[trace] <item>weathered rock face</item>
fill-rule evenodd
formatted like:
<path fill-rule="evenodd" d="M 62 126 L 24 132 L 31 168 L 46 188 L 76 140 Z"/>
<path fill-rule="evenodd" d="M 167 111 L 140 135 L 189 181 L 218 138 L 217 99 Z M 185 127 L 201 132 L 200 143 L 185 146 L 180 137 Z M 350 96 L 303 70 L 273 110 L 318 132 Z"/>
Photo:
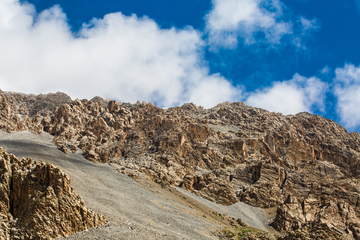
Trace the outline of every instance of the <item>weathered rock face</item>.
<path fill-rule="evenodd" d="M 52 114 L 56 108 L 62 104 L 71 102 L 71 98 L 65 94 L 58 92 L 54 94 L 51 93 L 44 95 L 45 94 L 35 95 L 32 94 L 28 95 L 20 93 L 15 93 L 7 92 L 5 93 L 0 90 L 0 128 L 7 131 L 18 131 L 29 130 L 35 133 L 41 133 L 43 129 L 41 122 L 43 118 Z"/>
<path fill-rule="evenodd" d="M 212 201 L 227 205 L 240 201 L 262 208 L 278 207 L 278 213 L 273 225 L 278 231 L 311 231 L 313 224 L 317 229 L 325 225 L 340 235 L 350 234 L 359 239 L 359 213 L 360 134 L 350 133 L 333 121 L 306 113 L 287 116 L 247 106 L 243 103 L 223 103 L 211 109 L 205 109 L 189 104 L 164 110 L 150 103 L 129 104 L 112 101 L 106 102 L 99 98 L 91 100 L 76 100 L 61 105 L 52 113 L 37 120 L 29 115 L 27 119 L 15 121 L 17 113 L 7 99 L 11 94 L 2 94 L 2 102 L 6 104 L 1 108 L 2 122 L 9 122 L 18 127 L 13 129 L 1 122 L 1 128 L 9 131 L 27 129 L 36 132 L 46 131 L 55 136 L 54 142 L 63 152 L 74 152 L 81 148 L 89 161 L 115 163 L 135 171 L 141 171 L 152 176 L 158 181 L 182 187 Z"/>
<path fill-rule="evenodd" d="M 312 222 L 311 223 L 306 225 L 301 228 L 294 231 L 289 232 L 287 236 L 285 236 L 277 238 L 279 240 L 292 240 L 297 239 L 301 240 L 326 239 L 346 240 L 350 240 L 354 238 L 349 234 L 340 234 L 333 229 L 329 228 L 328 224 L 323 224 Z"/>
<path fill-rule="evenodd" d="M 0 147 L 0 216 L 1 220 L 0 231 L 0 239 L 51 239 L 64 236 L 96 226 L 104 224 L 104 220 L 103 216 L 97 214 L 87 208 L 80 196 L 76 195 L 70 185 L 70 178 L 59 169 L 50 164 L 38 163 L 34 163 L 29 159 L 18 160 L 14 155 L 7 154 L 4 149 Z"/>

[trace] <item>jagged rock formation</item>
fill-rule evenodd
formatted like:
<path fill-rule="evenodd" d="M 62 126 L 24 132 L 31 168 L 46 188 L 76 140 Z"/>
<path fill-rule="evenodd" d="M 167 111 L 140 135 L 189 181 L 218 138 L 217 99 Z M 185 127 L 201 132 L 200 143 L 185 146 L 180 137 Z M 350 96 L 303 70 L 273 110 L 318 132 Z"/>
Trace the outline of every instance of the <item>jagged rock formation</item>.
<path fill-rule="evenodd" d="M 0 108 L 2 116 L 1 128 L 8 131 L 28 129 L 34 132 L 46 131 L 55 136 L 54 142 L 63 152 L 74 152 L 80 149 L 84 152 L 84 156 L 91 161 L 116 163 L 133 171 L 141 171 L 154 177 L 156 181 L 182 187 L 212 201 L 227 205 L 240 201 L 262 208 L 278 207 L 276 218 L 272 224 L 275 229 L 282 232 L 307 232 L 325 226 L 339 236 L 350 235 L 360 240 L 359 178 L 360 168 L 360 135 L 354 132 L 350 133 L 333 121 L 314 115 L 306 113 L 285 116 L 281 114 L 247 106 L 243 103 L 223 103 L 211 109 L 204 109 L 193 104 L 189 104 L 164 110 L 151 103 L 141 103 L 131 104 L 112 101 L 107 102 L 98 97 L 90 101 L 78 99 L 61 105 L 54 112 L 44 116 L 33 117 L 26 115 L 16 118 L 21 111 L 8 100 L 10 94 L 1 93 L 2 104 Z M 18 126 L 12 128 L 6 126 Z"/>
<path fill-rule="evenodd" d="M 62 104 L 71 102 L 71 98 L 64 93 L 58 92 L 54 94 L 50 93 L 45 95 L 43 94 L 38 95 L 7 92 L 5 93 L 0 90 L 0 105 L 1 115 L 0 128 L 4 130 L 11 131 L 20 131 L 29 130 L 35 133 L 41 133 L 43 129 L 40 122 L 43 117 L 51 116 L 54 110 Z"/>
<path fill-rule="evenodd" d="M 39 162 L 35 163 L 28 159 L 19 160 L 13 155 L 7 154 L 4 149 L 0 147 L 0 217 L 1 221 L 0 230 L 0 239 L 51 239 L 68 235 L 96 226 L 104 224 L 104 220 L 103 216 L 97 214 L 86 207 L 82 199 L 73 190 L 70 185 L 70 179 L 64 172 L 52 165 Z"/>
<path fill-rule="evenodd" d="M 351 235 L 349 235 L 339 234 L 336 230 L 329 228 L 328 224 L 323 224 L 314 222 L 310 222 L 310 223 L 294 231 L 289 232 L 287 236 L 277 238 L 279 239 L 277 240 L 288 240 L 299 239 L 304 240 L 323 239 L 349 240 L 354 239 Z"/>

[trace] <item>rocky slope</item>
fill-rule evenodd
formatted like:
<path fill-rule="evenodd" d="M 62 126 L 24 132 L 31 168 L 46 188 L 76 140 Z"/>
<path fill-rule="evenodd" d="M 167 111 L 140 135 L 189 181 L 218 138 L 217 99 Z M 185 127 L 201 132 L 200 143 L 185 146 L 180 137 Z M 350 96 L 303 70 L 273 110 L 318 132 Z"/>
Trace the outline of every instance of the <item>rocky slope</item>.
<path fill-rule="evenodd" d="M 138 171 L 145 173 L 161 184 L 170 184 L 184 188 L 200 196 L 215 202 L 227 205 L 240 201 L 262 208 L 277 207 L 277 213 L 272 225 L 276 230 L 299 236 L 304 233 L 328 232 L 330 240 L 350 236 L 360 240 L 359 178 L 360 136 L 357 132 L 348 133 L 343 127 L 328 119 L 306 113 L 285 116 L 281 114 L 247 106 L 243 103 L 223 103 L 211 109 L 204 109 L 193 104 L 189 104 L 164 110 L 146 102 L 133 104 L 105 101 L 98 97 L 91 100 L 79 100 L 71 101 L 64 94 L 42 95 L 42 99 L 49 98 L 42 104 L 32 104 L 40 97 L 0 92 L 1 129 L 9 131 L 29 130 L 36 133 L 45 131 L 55 136 L 54 142 L 63 152 L 75 152 L 80 148 L 88 160 L 95 162 L 109 162 L 119 164 L 119 171 L 134 174 Z M 49 101 L 54 97 L 61 100 Z"/>
<path fill-rule="evenodd" d="M 13 155 L 7 154 L 4 149 L 0 147 L 0 216 L 1 220 L 0 231 L 0 239 L 48 239 L 66 236 L 92 227 L 104 224 L 104 218 L 90 210 L 86 207 L 82 199 L 73 190 L 70 185 L 70 178 L 61 170 L 50 164 L 45 164 L 41 162 L 32 162 L 31 159 L 25 159 L 19 160 Z"/>

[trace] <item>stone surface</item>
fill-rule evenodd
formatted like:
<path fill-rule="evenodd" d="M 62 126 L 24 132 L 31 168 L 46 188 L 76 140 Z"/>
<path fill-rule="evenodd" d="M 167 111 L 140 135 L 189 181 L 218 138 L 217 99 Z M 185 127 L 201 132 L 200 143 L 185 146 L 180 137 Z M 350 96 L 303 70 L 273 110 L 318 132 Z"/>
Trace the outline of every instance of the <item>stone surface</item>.
<path fill-rule="evenodd" d="M 345 240 L 350 240 L 354 238 L 349 234 L 340 234 L 333 229 L 329 228 L 326 224 L 315 223 L 313 222 L 309 224 L 308 224 L 297 230 L 289 232 L 286 236 L 282 236 L 277 239 L 280 240 L 293 240 L 298 239 L 305 240 L 320 239 L 324 239 L 324 240 L 328 239 Z"/>
<path fill-rule="evenodd" d="M 31 159 L 18 159 L 13 155 L 7 154 L 4 149 L 0 147 L 0 216 L 1 220 L 0 231 L 0 239 L 52 239 L 65 236 L 96 226 L 100 226 L 105 222 L 103 217 L 95 213 L 86 207 L 82 199 L 73 190 L 70 185 L 70 178 L 61 170 L 50 164 L 45 164 L 41 162 L 32 162 Z"/>
<path fill-rule="evenodd" d="M 130 172 L 140 171 L 150 176 L 157 182 L 181 187 L 209 200 L 229 206 L 239 200 L 251 205 L 264 208 L 277 207 L 277 214 L 272 224 L 275 229 L 281 232 L 310 231 L 314 229 L 330 229 L 338 236 L 352 235 L 356 240 L 360 238 L 359 209 L 360 135 L 354 132 L 350 133 L 344 128 L 333 121 L 307 113 L 285 116 L 281 114 L 247 106 L 243 103 L 222 103 L 211 109 L 204 109 L 193 104 L 189 104 L 164 110 L 151 103 L 139 102 L 134 104 L 105 101 L 98 97 L 91 100 L 79 100 L 69 101 L 58 106 L 54 112 L 48 111 L 46 116 L 36 117 L 47 109 L 38 109 L 31 115 L 15 106 L 10 100 L 13 95 L 9 93 L 1 93 L 1 129 L 9 131 L 29 130 L 38 133 L 45 131 L 55 136 L 54 141 L 58 148 L 67 153 L 81 149 L 88 160 L 95 162 L 108 162 L 119 165 Z"/>

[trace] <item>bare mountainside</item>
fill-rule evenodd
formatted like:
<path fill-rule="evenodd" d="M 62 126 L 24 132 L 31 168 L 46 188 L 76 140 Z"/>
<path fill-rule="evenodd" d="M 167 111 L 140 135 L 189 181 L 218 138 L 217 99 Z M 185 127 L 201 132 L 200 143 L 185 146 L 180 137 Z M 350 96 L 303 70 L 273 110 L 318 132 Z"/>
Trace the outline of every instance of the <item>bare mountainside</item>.
<path fill-rule="evenodd" d="M 144 175 L 133 178 L 119 172 L 116 165 L 108 164 L 93 163 L 84 158 L 80 152 L 66 154 L 57 149 L 52 143 L 53 137 L 46 133 L 36 135 L 26 131 L 11 133 L 0 131 L 0 144 L 9 151 L 20 157 L 29 156 L 35 160 L 41 159 L 45 162 L 56 165 L 71 177 L 71 183 L 75 192 L 81 195 L 88 207 L 104 215 L 107 221 L 105 225 L 85 231 L 66 237 L 66 239 L 105 239 L 109 240 L 130 239 L 159 239 L 163 240 L 174 239 L 218 239 L 217 235 L 222 236 L 221 230 L 225 227 L 235 227 L 250 230 L 244 224 L 261 229 L 266 231 L 265 222 L 267 218 L 264 211 L 240 202 L 227 207 L 208 201 L 186 191 L 176 191 L 180 188 L 162 186 L 151 181 Z M 252 228 L 259 235 L 271 237 L 270 235 Z M 44 233 L 40 239 L 48 239 Z M 28 220 L 32 221 L 32 216 L 29 216 Z M 28 192 L 21 192 L 22 196 Z M 77 219 L 73 219 L 77 222 L 82 223 Z M 59 222 L 54 222 L 55 227 Z M 10 235 L 12 240 L 14 235 Z"/>
<path fill-rule="evenodd" d="M 276 208 L 276 214 L 271 224 L 277 231 L 284 234 L 282 239 L 328 238 L 326 239 L 360 238 L 359 204 L 360 136 L 357 132 L 349 133 L 342 127 L 333 121 L 314 115 L 306 113 L 285 116 L 281 114 L 247 106 L 243 103 L 223 103 L 211 109 L 204 109 L 193 104 L 189 104 L 164 110 L 151 103 L 139 103 L 133 104 L 105 101 L 98 97 L 91 100 L 71 100 L 63 94 L 42 95 L 42 99 L 56 97 L 60 102 L 47 100 L 42 104 L 34 104 L 34 100 L 39 96 L 0 92 L 1 128 L 7 132 L 28 130 L 40 134 L 44 131 L 54 136 L 54 144 L 65 153 L 74 153 L 80 150 L 88 161 L 116 164 L 119 171 L 134 177 L 144 174 L 163 186 L 170 185 L 180 187 L 208 200 L 225 205 L 231 205 L 241 202 L 266 209 Z M 51 105 L 54 111 L 46 109 Z"/>

